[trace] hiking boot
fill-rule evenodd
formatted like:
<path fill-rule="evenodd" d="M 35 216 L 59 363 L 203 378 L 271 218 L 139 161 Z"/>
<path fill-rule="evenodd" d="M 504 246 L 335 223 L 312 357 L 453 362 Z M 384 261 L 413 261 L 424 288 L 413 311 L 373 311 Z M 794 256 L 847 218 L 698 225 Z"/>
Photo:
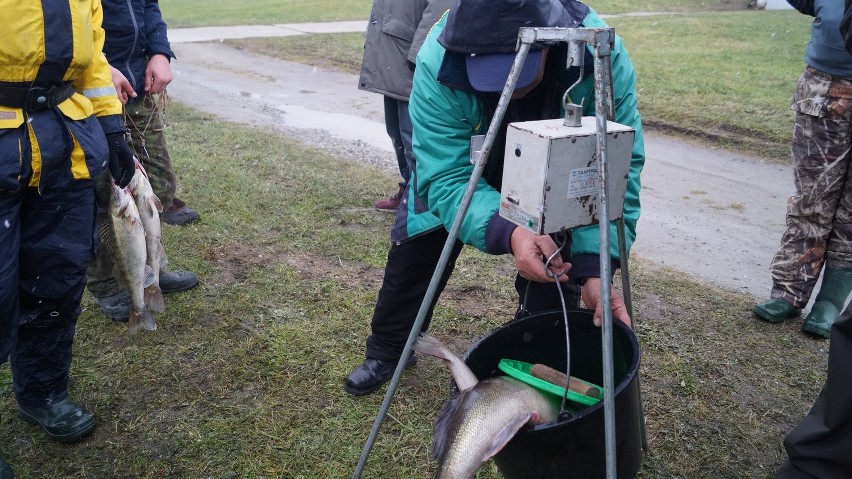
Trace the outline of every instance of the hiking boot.
<path fill-rule="evenodd" d="M 95 298 L 103 313 L 112 320 L 118 322 L 127 323 L 131 309 L 131 301 L 129 291 L 123 290 L 118 293 L 101 298 Z"/>
<path fill-rule="evenodd" d="M 19 416 L 26 422 L 40 426 L 51 439 L 63 443 L 69 443 L 79 440 L 91 433 L 96 425 L 94 417 L 84 406 L 76 404 L 68 398 L 64 400 L 47 406 L 28 406 L 18 405 Z"/>
<path fill-rule="evenodd" d="M 2 456 L 0 456 L 0 479 L 15 479 L 14 473 L 10 465 L 6 462 Z"/>
<path fill-rule="evenodd" d="M 159 282 L 160 288 L 163 294 L 167 294 L 172 293 L 190 290 L 197 286 L 199 282 L 197 277 L 194 273 L 187 271 L 160 271 Z"/>
<path fill-rule="evenodd" d="M 375 208 L 379 211 L 394 213 L 397 211 L 401 203 L 402 198 L 404 190 L 404 187 L 400 187 L 399 191 L 392 196 L 386 199 L 379 200 L 374 203 Z"/>
<path fill-rule="evenodd" d="M 787 319 L 797 317 L 800 313 L 800 309 L 781 299 L 774 299 L 758 304 L 753 308 L 752 312 L 762 320 L 772 323 L 780 323 Z"/>
<path fill-rule="evenodd" d="M 163 221 L 169 224 L 182 226 L 199 221 L 200 219 L 200 214 L 196 211 L 190 208 L 181 200 L 175 197 L 171 205 L 164 209 L 160 216 Z"/>
<path fill-rule="evenodd" d="M 829 338 L 833 324 L 839 317 L 852 288 L 852 270 L 829 268 L 825 268 L 823 275 L 821 287 L 814 301 L 814 305 L 804 321 L 801 330 L 807 334 L 819 338 Z"/>

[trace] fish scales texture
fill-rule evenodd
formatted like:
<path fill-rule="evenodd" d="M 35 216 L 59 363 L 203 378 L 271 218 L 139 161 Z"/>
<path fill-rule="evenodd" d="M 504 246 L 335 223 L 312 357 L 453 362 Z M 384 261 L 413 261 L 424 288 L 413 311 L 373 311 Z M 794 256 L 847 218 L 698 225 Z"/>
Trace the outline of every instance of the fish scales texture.
<path fill-rule="evenodd" d="M 110 239 L 115 256 L 115 265 L 118 275 L 128 289 L 131 300 L 131 309 L 128 321 L 128 332 L 134 335 L 139 329 L 156 330 L 156 323 L 144 303 L 144 290 L 146 279 L 150 277 L 151 271 L 146 262 L 147 256 L 143 225 L 136 204 L 128 189 L 119 187 L 113 183 L 110 198 L 110 221 L 113 235 Z"/>
<path fill-rule="evenodd" d="M 162 210 L 161 202 L 154 193 L 145 171 L 137 158 L 136 163 L 137 169 L 128 186 L 135 201 L 142 223 L 145 237 L 146 249 L 146 263 L 151 270 L 152 283 L 145 285 L 144 296 L 146 307 L 155 312 L 162 312 L 165 308 L 164 298 L 159 283 L 159 276 L 161 267 L 165 266 L 165 257 L 164 250 L 161 240 L 161 225 L 159 215 Z"/>
<path fill-rule="evenodd" d="M 471 386 L 461 390 L 444 404 L 436 420 L 433 453 L 439 462 L 436 479 L 472 479 L 479 468 L 502 449 L 525 424 L 540 424 L 556 421 L 560 406 L 557 400 L 520 381 L 507 376 L 498 376 L 476 382 Z M 468 375 L 475 377 L 467 366 L 436 339 L 424 333 L 415 345 L 415 350 L 424 354 L 432 354 L 448 363 L 456 383 L 468 381 Z"/>

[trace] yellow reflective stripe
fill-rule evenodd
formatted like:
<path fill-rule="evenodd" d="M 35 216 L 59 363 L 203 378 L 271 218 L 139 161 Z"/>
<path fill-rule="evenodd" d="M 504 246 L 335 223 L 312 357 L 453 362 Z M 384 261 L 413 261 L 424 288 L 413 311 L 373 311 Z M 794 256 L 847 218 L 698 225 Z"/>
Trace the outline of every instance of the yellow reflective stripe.
<path fill-rule="evenodd" d="M 73 141 L 73 148 L 70 155 L 71 163 L 71 171 L 74 179 L 76 180 L 91 179 L 91 175 L 88 169 L 85 159 L 85 153 L 76 138 L 72 137 Z"/>
<path fill-rule="evenodd" d="M 29 183 L 29 187 L 38 187 L 39 185 L 41 169 L 41 160 L 42 156 L 40 150 L 39 144 L 31 126 L 28 123 L 27 129 L 31 147 L 31 160 L 32 174 Z"/>

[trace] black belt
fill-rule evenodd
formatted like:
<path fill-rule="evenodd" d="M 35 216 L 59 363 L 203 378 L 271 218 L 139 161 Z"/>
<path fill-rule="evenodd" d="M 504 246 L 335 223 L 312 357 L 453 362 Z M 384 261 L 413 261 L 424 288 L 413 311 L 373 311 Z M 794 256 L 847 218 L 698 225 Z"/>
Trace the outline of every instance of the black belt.
<path fill-rule="evenodd" d="M 20 108 L 27 111 L 33 111 L 46 109 L 55 107 L 71 96 L 75 91 L 71 81 L 67 81 L 60 84 L 47 87 L 35 86 L 30 84 L 18 83 L 4 83 L 0 82 L 0 105 L 12 108 Z"/>

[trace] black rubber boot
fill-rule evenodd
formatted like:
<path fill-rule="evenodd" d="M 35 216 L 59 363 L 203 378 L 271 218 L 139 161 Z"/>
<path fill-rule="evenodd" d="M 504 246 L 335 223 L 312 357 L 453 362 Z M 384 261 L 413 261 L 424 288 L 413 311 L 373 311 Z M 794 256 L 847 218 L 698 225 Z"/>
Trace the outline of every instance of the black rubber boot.
<path fill-rule="evenodd" d="M 827 268 L 823 272 L 822 284 L 811 310 L 802 325 L 802 331 L 812 336 L 829 339 L 832 325 L 840 315 L 846 300 L 852 290 L 852 270 Z"/>
<path fill-rule="evenodd" d="M 19 404 L 19 416 L 26 422 L 40 426 L 50 438 L 58 442 L 65 443 L 73 442 L 83 438 L 92 432 L 97 424 L 93 415 L 83 406 L 75 403 L 68 398 L 57 403 L 45 406 L 23 406 Z"/>

